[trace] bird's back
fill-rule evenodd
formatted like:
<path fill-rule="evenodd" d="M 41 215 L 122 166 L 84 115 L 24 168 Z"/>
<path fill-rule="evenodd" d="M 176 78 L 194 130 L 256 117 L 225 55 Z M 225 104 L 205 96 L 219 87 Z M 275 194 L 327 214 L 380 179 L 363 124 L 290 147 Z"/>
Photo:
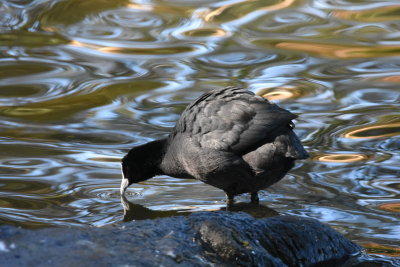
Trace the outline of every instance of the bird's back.
<path fill-rule="evenodd" d="M 234 87 L 227 87 L 229 88 L 216 89 L 204 94 L 187 107 L 182 114 L 174 129 L 174 134 L 179 133 L 184 133 L 191 137 L 200 147 L 232 152 L 239 155 L 243 155 L 265 142 L 272 141 L 280 134 L 290 128 L 291 121 L 297 117 L 288 111 L 280 108 L 276 105 L 271 103 L 267 100 L 245 89 Z"/>
<path fill-rule="evenodd" d="M 252 183 L 252 179 L 263 172 L 263 179 L 279 180 L 293 165 L 293 160 L 305 158 L 309 156 L 292 130 L 293 126 L 292 120 L 298 117 L 288 111 L 283 109 L 263 98 L 241 88 L 229 87 L 221 89 L 216 89 L 204 94 L 188 106 L 184 111 L 169 137 L 170 148 L 166 156 L 166 165 L 170 164 L 171 169 L 179 170 L 181 176 L 187 174 L 226 191 L 230 190 L 235 194 L 246 192 L 255 189 L 263 189 L 251 187 L 265 187 L 266 183 Z M 278 170 L 273 170 L 276 164 L 285 166 Z M 277 176 L 268 178 L 264 175 L 268 173 Z M 228 189 L 234 185 L 236 189 Z"/>

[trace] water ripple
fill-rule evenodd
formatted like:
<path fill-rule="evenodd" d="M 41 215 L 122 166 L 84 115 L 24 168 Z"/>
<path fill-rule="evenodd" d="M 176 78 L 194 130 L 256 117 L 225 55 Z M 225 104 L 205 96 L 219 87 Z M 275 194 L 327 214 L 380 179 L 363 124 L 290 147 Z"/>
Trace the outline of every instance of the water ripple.
<path fill-rule="evenodd" d="M 2 32 L 7 31 L 14 30 L 20 27 L 26 22 L 28 18 L 25 14 L 8 3 L 4 2 L 0 7 L 0 12 L 3 14 L 0 18 L 0 29 Z"/>
<path fill-rule="evenodd" d="M 389 247 L 399 233 L 398 226 L 400 188 L 399 181 L 399 102 L 400 64 L 398 55 L 400 36 L 396 22 L 400 5 L 394 0 L 375 1 L 329 0 L 297 1 L 292 0 L 162 1 L 97 0 L 29 1 L 4 1 L 0 5 L 0 108 L 0 222 L 26 227 L 104 225 L 131 219 L 140 219 L 187 214 L 201 210 L 218 210 L 225 205 L 223 192 L 197 181 L 162 176 L 128 187 L 131 213 L 124 212 L 119 195 L 120 159 L 132 147 L 166 136 L 188 103 L 213 87 L 243 86 L 298 115 L 295 130 L 312 156 L 308 160 L 300 161 L 282 181 L 260 193 L 261 202 L 280 213 L 307 216 L 320 219 L 341 230 L 349 237 L 374 249 L 380 246 Z M 248 196 L 242 195 L 237 201 L 248 201 Z"/>
<path fill-rule="evenodd" d="M 71 79 L 76 78 L 83 75 L 85 71 L 82 67 L 72 64 L 46 60 L 28 58 L 17 60 L 0 60 L 0 73 L 3 78 L 0 83 L 0 103 L 4 106 L 19 106 L 24 104 L 45 101 L 60 97 L 60 95 L 65 94 L 66 90 L 72 82 Z"/>

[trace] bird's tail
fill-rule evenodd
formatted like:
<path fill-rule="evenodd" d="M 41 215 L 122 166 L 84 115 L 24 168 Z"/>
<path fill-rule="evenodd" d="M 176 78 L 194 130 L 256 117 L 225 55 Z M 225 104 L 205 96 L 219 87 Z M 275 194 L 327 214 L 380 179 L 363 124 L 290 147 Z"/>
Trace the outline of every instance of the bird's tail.
<path fill-rule="evenodd" d="M 289 138 L 287 146 L 287 150 L 285 154 L 286 157 L 297 159 L 305 159 L 309 157 L 309 155 L 305 149 L 304 148 L 301 142 L 297 136 L 293 131 L 290 131 L 287 137 Z"/>

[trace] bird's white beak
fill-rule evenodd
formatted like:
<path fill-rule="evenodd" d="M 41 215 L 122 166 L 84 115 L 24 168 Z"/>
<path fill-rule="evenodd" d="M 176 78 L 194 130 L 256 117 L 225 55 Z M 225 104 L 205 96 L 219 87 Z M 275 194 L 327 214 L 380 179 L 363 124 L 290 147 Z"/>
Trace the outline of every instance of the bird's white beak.
<path fill-rule="evenodd" d="M 129 179 L 127 179 L 124 175 L 123 168 L 122 170 L 122 165 L 121 165 L 122 181 L 121 180 L 120 193 L 122 195 L 124 195 L 126 190 L 129 185 Z"/>
<path fill-rule="evenodd" d="M 121 196 L 122 195 L 124 195 L 127 188 L 128 188 L 129 184 L 129 180 L 126 178 L 122 178 L 120 189 Z"/>

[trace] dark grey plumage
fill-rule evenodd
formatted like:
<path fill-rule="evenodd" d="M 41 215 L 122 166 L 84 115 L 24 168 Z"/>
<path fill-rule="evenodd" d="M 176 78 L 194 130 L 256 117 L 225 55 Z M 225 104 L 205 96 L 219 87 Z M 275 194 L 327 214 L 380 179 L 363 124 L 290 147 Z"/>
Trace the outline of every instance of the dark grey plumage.
<path fill-rule="evenodd" d="M 224 190 L 231 204 L 235 195 L 243 193 L 251 193 L 253 203 L 258 201 L 257 192 L 280 180 L 293 167 L 295 159 L 306 159 L 308 155 L 298 138 L 293 131 L 294 126 L 292 122 L 297 116 L 242 88 L 230 87 L 221 89 L 216 89 L 204 94 L 188 106 L 184 111 L 169 136 L 165 139 L 155 141 L 133 148 L 122 160 L 122 168 L 124 177 L 121 186 L 121 195 L 130 184 L 148 179 L 156 175 L 164 174 L 180 178 L 194 178 Z"/>

